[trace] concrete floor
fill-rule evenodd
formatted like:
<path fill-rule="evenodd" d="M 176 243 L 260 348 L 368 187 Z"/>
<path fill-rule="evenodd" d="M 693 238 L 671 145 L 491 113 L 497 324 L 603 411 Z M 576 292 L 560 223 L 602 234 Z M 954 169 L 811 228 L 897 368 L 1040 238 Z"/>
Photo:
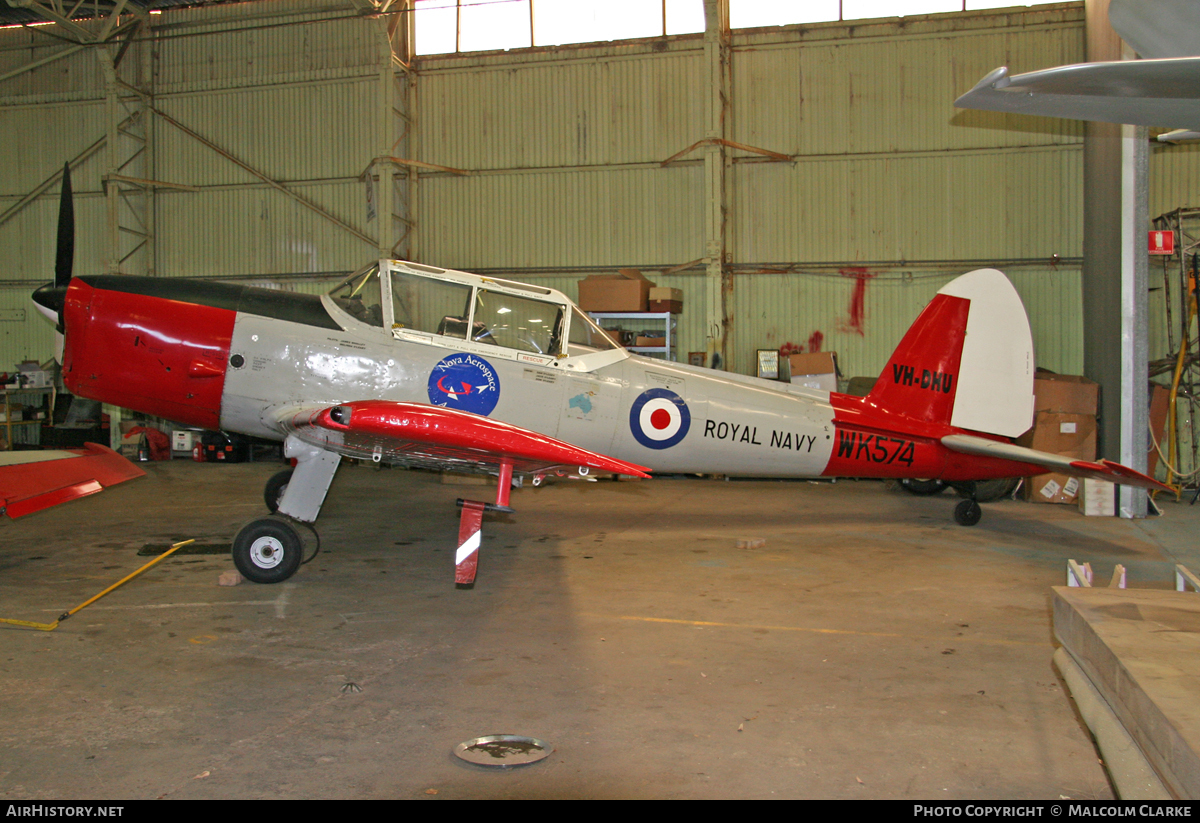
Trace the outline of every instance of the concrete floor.
<path fill-rule="evenodd" d="M 1193 546 L 1200 509 L 1168 503 L 1164 517 L 1139 522 L 1083 518 L 1072 507 L 1005 502 L 985 505 L 982 524 L 969 530 L 952 524 L 953 497 L 917 498 L 873 482 L 795 483 L 662 479 L 646 482 L 560 483 L 514 492 L 515 515 L 487 517 L 478 585 L 456 591 L 451 567 L 460 496 L 488 496 L 483 488 L 441 485 L 437 475 L 348 465 L 339 472 L 320 520 L 322 553 L 286 584 L 217 587 L 219 573 L 233 568 L 227 555 L 174 556 L 47 633 L 0 625 L 0 798 L 17 799 L 266 798 L 1110 798 L 1111 788 L 1090 739 L 1053 668 L 1050 587 L 1064 583 L 1066 558 L 1091 562 L 1100 578 L 1123 562 L 1135 587 L 1170 587 L 1173 562 L 1198 563 Z M 147 561 L 135 553 L 147 544 L 227 542 L 243 522 L 262 513 L 261 488 L 276 464 L 216 465 L 177 461 L 148 465 L 149 476 L 47 512 L 0 524 L 0 616 L 47 623 Z M 529 735 L 554 743 L 555 753 L 535 765 L 501 771 L 465 764 L 450 753 L 458 742 L 493 732 Z M 761 548 L 736 549 L 742 538 L 764 538 Z"/>

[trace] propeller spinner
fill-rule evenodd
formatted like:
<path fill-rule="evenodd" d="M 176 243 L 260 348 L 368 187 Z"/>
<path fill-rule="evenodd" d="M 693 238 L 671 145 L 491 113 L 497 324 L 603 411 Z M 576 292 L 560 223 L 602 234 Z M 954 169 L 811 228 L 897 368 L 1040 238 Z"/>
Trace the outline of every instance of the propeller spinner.
<path fill-rule="evenodd" d="M 58 331 L 63 332 L 62 311 L 65 300 L 66 291 L 72 276 L 74 248 L 75 225 L 69 163 L 64 163 L 57 234 L 57 243 L 54 281 L 38 288 L 33 295 L 33 299 L 41 312 L 55 323 Z"/>

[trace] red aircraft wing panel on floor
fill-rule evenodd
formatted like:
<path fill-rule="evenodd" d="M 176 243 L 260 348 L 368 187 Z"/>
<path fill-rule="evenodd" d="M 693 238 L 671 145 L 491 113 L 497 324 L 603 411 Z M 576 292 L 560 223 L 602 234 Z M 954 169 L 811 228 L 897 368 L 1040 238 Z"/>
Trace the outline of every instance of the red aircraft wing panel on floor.
<path fill-rule="evenodd" d="M 110 486 L 143 476 L 144 472 L 130 461 L 104 446 L 88 442 L 84 448 L 51 452 L 12 452 L 0 465 L 0 511 L 16 518 L 98 492 Z"/>

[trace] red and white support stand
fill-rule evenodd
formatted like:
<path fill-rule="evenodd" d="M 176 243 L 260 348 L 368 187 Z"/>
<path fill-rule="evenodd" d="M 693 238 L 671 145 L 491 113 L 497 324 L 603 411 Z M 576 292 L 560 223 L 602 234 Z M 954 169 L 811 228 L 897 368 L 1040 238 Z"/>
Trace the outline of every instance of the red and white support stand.
<path fill-rule="evenodd" d="M 501 461 L 496 503 L 492 504 L 478 501 L 460 499 L 456 502 L 462 510 L 455 562 L 456 566 L 455 579 L 456 586 L 469 587 L 474 584 L 478 563 L 478 554 L 481 543 L 482 516 L 484 511 L 513 512 L 509 505 L 513 471 L 512 461 Z"/>
<path fill-rule="evenodd" d="M 478 552 L 481 542 L 481 533 L 482 517 L 486 504 L 478 501 L 460 500 L 462 510 L 457 549 L 455 559 L 456 566 L 455 585 L 468 586 L 474 583 L 478 562 Z"/>

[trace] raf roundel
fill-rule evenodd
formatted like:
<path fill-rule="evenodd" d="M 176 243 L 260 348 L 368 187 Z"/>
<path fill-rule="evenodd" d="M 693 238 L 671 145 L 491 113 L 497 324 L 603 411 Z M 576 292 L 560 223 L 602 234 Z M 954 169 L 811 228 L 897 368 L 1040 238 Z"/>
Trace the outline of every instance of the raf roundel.
<path fill-rule="evenodd" d="M 428 380 L 427 390 L 430 402 L 435 405 L 474 413 L 486 416 L 494 410 L 499 400 L 500 390 L 499 376 L 493 366 L 481 357 L 466 353 L 460 353 L 443 358 L 433 369 Z"/>
<path fill-rule="evenodd" d="M 687 405 L 680 396 L 666 389 L 651 389 L 642 393 L 632 405 L 630 413 L 630 426 L 633 436 L 641 445 L 654 449 L 665 449 L 680 443 L 687 434 L 690 427 L 691 418 Z"/>

